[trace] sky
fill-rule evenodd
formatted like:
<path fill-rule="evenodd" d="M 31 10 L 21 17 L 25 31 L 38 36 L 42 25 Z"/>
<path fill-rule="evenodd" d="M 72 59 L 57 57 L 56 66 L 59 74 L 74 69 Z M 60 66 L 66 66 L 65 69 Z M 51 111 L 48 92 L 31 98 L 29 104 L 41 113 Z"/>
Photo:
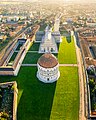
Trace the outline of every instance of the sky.
<path fill-rule="evenodd" d="M 60 2 L 60 1 L 65 2 L 81 2 L 81 3 L 85 2 L 89 3 L 88 2 L 92 3 L 91 2 L 93 3 L 96 2 L 96 0 L 40 0 L 39 1 L 43 1 L 50 2 L 50 1 L 55 2 L 55 1 Z M 25 2 L 26 0 L 0 0 L 1 1 L 16 1 Z M 28 1 L 31 2 L 37 1 L 39 0 L 32 0 L 27 0 L 28 3 Z"/>

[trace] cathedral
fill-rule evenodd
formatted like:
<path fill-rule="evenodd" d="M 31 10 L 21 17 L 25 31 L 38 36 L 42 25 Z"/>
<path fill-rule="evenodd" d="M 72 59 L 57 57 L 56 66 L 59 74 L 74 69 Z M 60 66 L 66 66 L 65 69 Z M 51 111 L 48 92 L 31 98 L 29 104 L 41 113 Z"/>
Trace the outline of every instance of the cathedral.
<path fill-rule="evenodd" d="M 61 37 L 60 33 L 59 28 L 60 21 L 59 18 L 55 20 L 54 28 L 53 32 L 52 30 L 53 29 L 48 26 L 46 27 L 44 36 L 42 37 L 42 41 L 41 41 L 39 49 L 39 53 L 58 53 L 57 43 L 61 42 Z"/>
<path fill-rule="evenodd" d="M 55 39 L 52 35 L 51 32 L 52 32 L 51 28 L 50 30 L 48 25 L 45 30 L 45 35 L 43 36 L 41 44 L 40 43 L 39 53 L 50 53 L 48 52 L 54 53 L 58 53 L 58 50 L 57 45 Z"/>

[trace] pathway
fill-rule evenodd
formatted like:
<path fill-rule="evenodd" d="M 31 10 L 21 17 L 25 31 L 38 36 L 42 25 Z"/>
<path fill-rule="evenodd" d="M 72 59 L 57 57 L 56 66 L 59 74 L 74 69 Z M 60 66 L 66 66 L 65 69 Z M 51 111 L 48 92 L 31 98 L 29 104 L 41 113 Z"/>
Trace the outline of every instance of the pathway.
<path fill-rule="evenodd" d="M 78 67 L 78 65 L 76 64 L 59 64 L 59 66 L 64 66 L 67 67 L 65 66 L 70 67 Z"/>
<path fill-rule="evenodd" d="M 38 51 L 27 51 L 27 53 L 38 53 Z M 15 52 L 19 52 L 17 49 Z"/>
<path fill-rule="evenodd" d="M 20 66 L 26 66 L 24 67 L 31 66 L 37 66 L 37 64 L 23 64 Z"/>
<path fill-rule="evenodd" d="M 35 43 L 41 43 L 41 41 L 35 41 Z"/>
<path fill-rule="evenodd" d="M 84 79 L 85 81 L 84 76 L 84 71 L 83 67 L 84 69 L 82 58 L 80 49 L 77 45 L 76 43 L 76 39 L 74 35 L 74 40 L 76 49 L 77 59 L 78 65 L 79 79 L 80 95 L 80 105 L 79 116 L 79 120 L 86 120 L 85 113 L 85 102 L 84 89 Z"/>
<path fill-rule="evenodd" d="M 76 64 L 59 64 L 59 66 L 70 67 L 78 67 L 78 65 Z M 37 64 L 22 64 L 22 66 L 37 66 Z"/>

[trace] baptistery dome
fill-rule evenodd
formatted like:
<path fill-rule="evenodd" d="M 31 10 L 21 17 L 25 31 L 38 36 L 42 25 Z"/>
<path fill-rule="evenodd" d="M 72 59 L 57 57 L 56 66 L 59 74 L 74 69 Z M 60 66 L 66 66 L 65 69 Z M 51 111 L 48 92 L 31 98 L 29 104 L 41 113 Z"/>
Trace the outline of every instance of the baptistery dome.
<path fill-rule="evenodd" d="M 52 68 L 56 66 L 57 64 L 58 66 L 58 61 L 56 57 L 52 54 L 48 53 L 43 54 L 39 59 L 38 62 L 39 65 L 45 68 Z"/>
<path fill-rule="evenodd" d="M 51 83 L 56 81 L 56 79 L 57 81 L 60 75 L 59 68 L 59 64 L 57 59 L 54 55 L 49 53 L 46 53 L 42 55 L 39 59 L 37 63 L 38 70 L 37 74 L 37 78 L 41 81 L 45 83 Z"/>

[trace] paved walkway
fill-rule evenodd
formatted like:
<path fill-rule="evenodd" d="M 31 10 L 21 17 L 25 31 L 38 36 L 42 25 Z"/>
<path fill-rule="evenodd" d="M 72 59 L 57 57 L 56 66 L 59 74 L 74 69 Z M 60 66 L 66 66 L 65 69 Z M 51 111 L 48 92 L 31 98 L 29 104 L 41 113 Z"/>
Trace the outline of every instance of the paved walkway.
<path fill-rule="evenodd" d="M 26 66 L 24 67 L 31 66 L 37 66 L 37 64 L 23 64 L 20 66 Z"/>
<path fill-rule="evenodd" d="M 41 41 L 35 41 L 35 43 L 41 43 Z"/>
<path fill-rule="evenodd" d="M 78 67 L 78 65 L 76 64 L 59 64 L 59 66 L 64 66 L 67 67 L 65 66 L 70 67 Z"/>
<path fill-rule="evenodd" d="M 80 103 L 79 116 L 79 120 L 86 120 L 85 113 L 85 103 L 84 90 L 84 74 L 83 67 L 84 69 L 83 64 L 80 48 L 79 48 L 76 43 L 76 39 L 74 35 L 74 39 L 76 50 L 77 57 L 78 67 L 79 77 L 79 81 L 80 95 Z"/>
<path fill-rule="evenodd" d="M 19 52 L 17 49 L 15 52 Z"/>
<path fill-rule="evenodd" d="M 77 67 L 79 65 L 75 64 L 59 64 L 59 66 L 72 67 Z M 37 66 L 37 64 L 22 64 L 22 66 Z"/>
<path fill-rule="evenodd" d="M 38 53 L 38 51 L 28 51 L 26 52 L 33 53 Z M 17 49 L 15 52 L 19 52 Z"/>

